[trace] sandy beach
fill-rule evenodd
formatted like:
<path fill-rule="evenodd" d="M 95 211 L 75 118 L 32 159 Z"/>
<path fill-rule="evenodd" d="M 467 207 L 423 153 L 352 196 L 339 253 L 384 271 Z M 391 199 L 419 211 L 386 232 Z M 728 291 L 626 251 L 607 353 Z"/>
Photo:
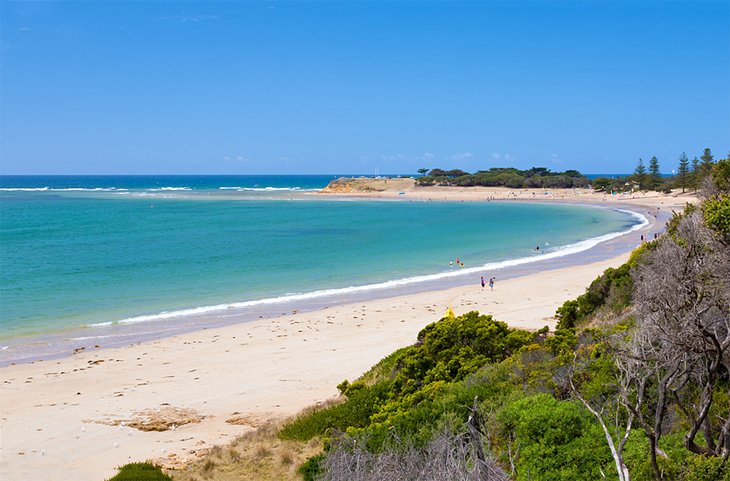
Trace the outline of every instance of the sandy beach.
<path fill-rule="evenodd" d="M 168 466 L 178 466 L 217 444 L 225 443 L 267 421 L 292 415 L 304 407 L 336 396 L 336 385 L 345 378 L 351 380 L 397 348 L 413 343 L 420 328 L 441 318 L 448 306 L 458 315 L 475 309 L 517 327 L 535 329 L 556 324 L 553 315 L 558 305 L 583 293 L 586 286 L 606 268 L 618 266 L 628 258 L 629 250 L 595 263 L 577 262 L 573 265 L 504 280 L 498 279 L 493 291 L 475 285 L 344 305 L 190 333 L 119 348 L 82 351 L 65 358 L 0 368 L 0 444 L 0 478 L 4 480 L 101 480 L 113 475 L 117 465 L 149 458 Z M 466 201 L 516 200 L 583 203 L 629 207 L 641 213 L 653 212 L 648 227 L 630 234 L 636 246 L 640 235 L 658 231 L 656 216 L 661 220 L 695 198 L 689 195 L 646 194 L 611 196 L 584 190 L 519 190 L 488 188 L 421 188 L 394 181 L 382 191 L 337 193 L 350 196 L 363 196 L 420 201 L 435 200 Z M 143 419 L 168 414 L 177 416 L 169 430 L 145 432 L 130 426 Z"/>

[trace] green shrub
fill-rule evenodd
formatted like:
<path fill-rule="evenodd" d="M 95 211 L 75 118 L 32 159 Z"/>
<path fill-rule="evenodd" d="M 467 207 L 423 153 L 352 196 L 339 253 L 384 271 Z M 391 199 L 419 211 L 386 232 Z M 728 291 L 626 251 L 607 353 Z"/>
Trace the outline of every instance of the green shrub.
<path fill-rule="evenodd" d="M 325 458 L 325 454 L 323 453 L 310 458 L 300 466 L 297 470 L 302 476 L 304 481 L 314 481 L 321 475 L 323 471 L 322 464 Z"/>
<path fill-rule="evenodd" d="M 524 331 L 509 328 L 505 323 L 494 320 L 491 316 L 472 311 L 455 318 L 446 317 L 425 327 L 418 335 L 418 344 L 410 349 L 402 351 L 398 361 L 399 370 L 393 386 L 395 392 L 399 395 L 414 393 L 427 384 L 439 381 L 450 382 L 461 380 L 486 364 L 504 360 L 523 346 L 532 342 L 533 335 Z"/>
<path fill-rule="evenodd" d="M 285 425 L 280 432 L 280 438 L 307 441 L 317 436 L 322 436 L 333 430 L 345 431 L 350 427 L 364 427 L 369 425 L 370 418 L 387 399 L 390 388 L 390 382 L 385 381 L 369 387 L 361 384 L 359 388 L 353 391 L 344 403 L 303 414 Z"/>
<path fill-rule="evenodd" d="M 172 481 L 171 477 L 163 473 L 160 467 L 154 465 L 148 462 L 142 462 L 138 463 L 131 463 L 120 467 L 118 474 L 108 480 L 109 481 Z"/>
<path fill-rule="evenodd" d="M 702 206 L 703 212 L 702 211 L 705 224 L 712 229 L 724 235 L 730 235 L 730 195 L 725 195 L 718 198 L 705 201 Z"/>
<path fill-rule="evenodd" d="M 611 472 L 612 459 L 601 430 L 586 410 L 573 401 L 559 401 L 547 394 L 539 394 L 514 401 L 498 415 L 504 431 L 515 435 L 515 441 L 519 446 L 519 454 L 516 460 L 517 480 L 546 481 L 601 479 L 601 469 L 607 473 Z"/>
<path fill-rule="evenodd" d="M 727 463 L 720 457 L 709 457 L 698 455 L 691 455 L 685 461 L 685 469 L 682 477 L 683 481 L 726 481 L 730 480 L 730 469 L 727 468 Z"/>
<path fill-rule="evenodd" d="M 567 301 L 557 309 L 556 314 L 558 320 L 557 329 L 564 329 L 578 327 L 601 309 L 606 309 L 613 313 L 619 313 L 631 304 L 632 298 L 633 281 L 630 272 L 632 268 L 652 243 L 648 243 L 634 251 L 628 262 L 617 268 L 608 268 L 590 284 L 585 293 L 581 295 L 576 299 Z"/>

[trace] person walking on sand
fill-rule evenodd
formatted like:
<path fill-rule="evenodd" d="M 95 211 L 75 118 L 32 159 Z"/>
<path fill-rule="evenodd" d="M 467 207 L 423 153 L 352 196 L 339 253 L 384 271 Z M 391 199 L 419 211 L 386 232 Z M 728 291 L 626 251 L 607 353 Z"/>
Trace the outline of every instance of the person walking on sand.
<path fill-rule="evenodd" d="M 494 282 L 495 278 L 493 277 L 492 276 L 489 280 L 490 291 L 491 289 L 493 292 Z"/>
<path fill-rule="evenodd" d="M 483 275 L 481 278 L 481 284 L 482 290 L 485 286 L 485 281 Z"/>

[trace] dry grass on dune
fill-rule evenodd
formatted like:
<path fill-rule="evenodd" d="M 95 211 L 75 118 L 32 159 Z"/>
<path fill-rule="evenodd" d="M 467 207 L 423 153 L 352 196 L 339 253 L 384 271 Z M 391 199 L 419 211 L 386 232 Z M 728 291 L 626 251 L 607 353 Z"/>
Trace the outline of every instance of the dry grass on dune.
<path fill-rule="evenodd" d="M 239 437 L 227 446 L 215 446 L 205 456 L 183 469 L 169 472 L 175 481 L 276 481 L 301 480 L 301 476 L 297 472 L 297 468 L 309 458 L 321 452 L 321 443 L 318 438 L 307 443 L 280 439 L 277 435 L 280 426 L 273 424 L 266 424 L 256 430 Z"/>

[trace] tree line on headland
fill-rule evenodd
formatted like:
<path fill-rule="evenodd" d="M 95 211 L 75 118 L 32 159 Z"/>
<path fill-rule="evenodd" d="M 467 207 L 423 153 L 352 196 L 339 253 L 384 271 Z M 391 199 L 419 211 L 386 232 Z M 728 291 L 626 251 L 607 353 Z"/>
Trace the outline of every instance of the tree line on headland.
<path fill-rule="evenodd" d="M 525 188 L 586 188 L 590 186 L 595 190 L 610 193 L 617 193 L 633 191 L 651 191 L 668 192 L 674 189 L 690 190 L 697 191 L 711 171 L 715 161 L 710 149 L 706 148 L 700 157 L 695 157 L 690 161 L 685 152 L 681 154 L 672 176 L 663 176 L 660 172 L 660 165 L 656 156 L 652 157 L 647 166 L 640 157 L 633 173 L 627 176 L 597 177 L 591 180 L 577 170 L 567 170 L 563 172 L 553 172 L 543 167 L 534 167 L 528 170 L 521 170 L 514 168 L 491 168 L 487 170 L 480 170 L 472 174 L 459 169 L 445 170 L 438 168 L 431 169 L 423 168 L 417 171 L 421 176 L 416 178 L 417 185 L 426 186 L 440 185 L 445 186 L 472 186 L 507 187 L 516 189 Z"/>
<path fill-rule="evenodd" d="M 543 167 L 534 167 L 528 170 L 521 170 L 514 168 L 492 168 L 488 170 L 480 170 L 472 175 L 459 169 L 445 171 L 441 169 L 420 169 L 419 173 L 427 172 L 427 174 L 416 178 L 417 183 L 423 186 L 438 185 L 461 186 L 503 186 L 513 188 L 558 188 L 589 187 L 590 181 L 586 177 L 576 170 L 570 170 L 563 172 L 552 172 L 548 169 Z"/>

